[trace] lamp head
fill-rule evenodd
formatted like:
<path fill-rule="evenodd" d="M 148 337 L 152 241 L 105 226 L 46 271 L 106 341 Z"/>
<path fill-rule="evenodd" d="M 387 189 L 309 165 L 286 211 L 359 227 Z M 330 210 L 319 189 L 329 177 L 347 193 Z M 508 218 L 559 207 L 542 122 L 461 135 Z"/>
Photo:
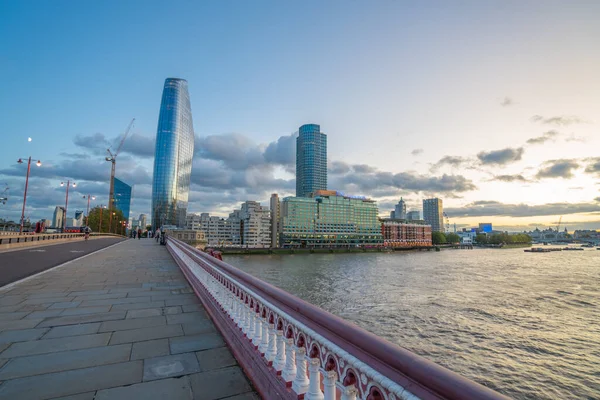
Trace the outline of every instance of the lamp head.
<path fill-rule="evenodd" d="M 97 198 L 94 196 L 92 196 L 92 200 L 95 200 Z"/>
<path fill-rule="evenodd" d="M 60 187 L 64 186 L 64 182 L 61 182 L 60 186 L 62 186 Z"/>
<path fill-rule="evenodd" d="M 23 162 L 23 161 L 20 157 L 17 162 L 17 163 L 22 164 Z"/>
<path fill-rule="evenodd" d="M 76 187 L 76 185 L 78 184 L 74 183 L 73 182 L 72 187 Z"/>
<path fill-rule="evenodd" d="M 40 160 L 39 159 L 36 163 L 36 164 L 39 168 L 42 164 Z"/>

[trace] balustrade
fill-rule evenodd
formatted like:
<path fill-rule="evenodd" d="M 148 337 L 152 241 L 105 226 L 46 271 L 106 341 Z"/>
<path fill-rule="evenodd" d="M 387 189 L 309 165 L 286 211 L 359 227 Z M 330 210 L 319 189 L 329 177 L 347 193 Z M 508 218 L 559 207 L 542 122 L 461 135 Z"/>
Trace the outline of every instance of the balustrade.
<path fill-rule="evenodd" d="M 256 371 L 270 375 L 269 379 L 256 379 L 283 398 L 296 398 L 300 395 L 312 400 L 354 400 L 358 398 L 372 400 L 413 400 L 421 398 L 436 399 L 479 399 L 496 400 L 504 397 L 372 335 L 363 330 L 254 278 L 179 241 L 169 238 L 167 247 L 188 278 L 192 275 L 214 302 L 215 309 L 246 345 L 239 355 L 254 353 L 264 362 L 256 365 L 256 356 L 238 361 L 254 363 L 244 365 L 250 376 Z M 203 298 L 208 311 L 212 303 Z"/>

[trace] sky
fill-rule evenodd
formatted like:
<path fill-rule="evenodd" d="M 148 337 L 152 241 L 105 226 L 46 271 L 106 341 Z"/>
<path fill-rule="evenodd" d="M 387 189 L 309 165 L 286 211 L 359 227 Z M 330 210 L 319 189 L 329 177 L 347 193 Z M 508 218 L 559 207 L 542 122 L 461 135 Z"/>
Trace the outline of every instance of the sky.
<path fill-rule="evenodd" d="M 205 212 L 225 216 L 247 199 L 266 203 L 271 193 L 294 196 L 295 138 L 299 125 L 316 122 L 328 136 L 329 188 L 377 199 L 381 216 L 387 216 L 401 196 L 412 210 L 421 208 L 422 198 L 442 197 L 450 223 L 463 228 L 490 221 L 499 229 L 522 230 L 556 225 L 560 217 L 569 230 L 600 227 L 600 2 L 594 1 L 311 1 L 110 1 L 97 2 L 41 1 L 0 2 L 0 73 L 4 81 L 0 96 L 0 192 L 6 190 L 9 200 L 0 207 L 0 218 L 20 220 L 26 167 L 15 162 L 20 157 L 43 161 L 41 167 L 32 166 L 25 216 L 31 219 L 50 218 L 56 205 L 64 205 L 66 191 L 59 183 L 68 179 L 78 184 L 69 194 L 69 210 L 85 209 L 87 193 L 98 197 L 92 204 L 107 204 L 110 163 L 104 161 L 107 146 L 115 149 L 132 117 L 136 122 L 117 160 L 117 177 L 134 186 L 131 216 L 150 212 L 154 143 L 164 79 L 174 76 L 188 80 L 196 139 L 189 212 Z"/>

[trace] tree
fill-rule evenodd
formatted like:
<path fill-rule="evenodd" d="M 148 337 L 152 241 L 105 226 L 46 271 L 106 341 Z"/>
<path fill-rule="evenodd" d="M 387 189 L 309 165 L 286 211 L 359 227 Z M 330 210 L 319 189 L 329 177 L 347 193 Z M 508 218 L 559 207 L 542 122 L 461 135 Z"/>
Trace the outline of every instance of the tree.
<path fill-rule="evenodd" d="M 446 237 L 446 242 L 449 243 L 460 243 L 460 236 L 455 233 L 449 233 L 445 235 Z"/>
<path fill-rule="evenodd" d="M 432 232 L 432 244 L 437 245 L 446 243 L 446 237 L 444 233 L 440 232 Z"/>
<path fill-rule="evenodd" d="M 481 244 L 487 244 L 488 242 L 488 236 L 485 234 L 480 234 L 482 233 L 478 234 L 477 234 L 475 238 L 475 242 Z"/>
<path fill-rule="evenodd" d="M 121 210 L 115 208 L 111 211 L 114 213 L 111 220 L 111 212 L 107 209 L 102 209 L 98 206 L 90 209 L 88 220 L 88 225 L 94 232 L 105 233 L 109 232 L 109 227 L 111 233 L 120 234 L 125 231 L 121 229 L 120 221 L 124 221 L 125 219 Z M 102 220 L 100 224 L 100 216 Z"/>

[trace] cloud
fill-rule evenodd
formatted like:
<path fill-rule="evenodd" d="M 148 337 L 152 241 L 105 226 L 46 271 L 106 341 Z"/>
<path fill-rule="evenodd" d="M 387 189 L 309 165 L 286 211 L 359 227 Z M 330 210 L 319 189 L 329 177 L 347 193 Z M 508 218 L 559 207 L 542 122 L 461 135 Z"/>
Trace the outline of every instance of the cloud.
<path fill-rule="evenodd" d="M 443 157 L 437 162 L 431 166 L 431 171 L 436 171 L 443 167 L 443 166 L 458 167 L 471 161 L 469 158 L 458 156 L 447 156 L 449 155 Z"/>
<path fill-rule="evenodd" d="M 561 159 L 559 160 L 551 160 L 544 162 L 545 167 L 539 170 L 535 177 L 540 178 L 564 178 L 564 179 L 573 177 L 573 170 L 579 169 L 580 165 L 574 160 L 570 159 Z"/>
<path fill-rule="evenodd" d="M 298 133 L 296 132 L 286 136 L 282 136 L 276 141 L 270 143 L 266 148 L 264 152 L 264 157 L 266 161 L 270 163 L 290 166 L 295 165 L 296 151 L 296 140 Z"/>
<path fill-rule="evenodd" d="M 521 160 L 524 152 L 523 146 L 518 148 L 507 148 L 499 150 L 487 152 L 483 151 L 477 154 L 477 156 L 481 163 L 485 165 L 503 165 L 507 164 Z"/>
<path fill-rule="evenodd" d="M 418 148 L 419 149 L 415 149 L 411 151 L 411 153 L 413 156 L 417 156 L 423 153 L 424 151 L 424 149 Z"/>
<path fill-rule="evenodd" d="M 585 169 L 586 173 L 595 175 L 599 177 L 600 177 L 600 157 L 596 158 L 588 158 L 584 160 L 588 162 L 588 163 Z"/>
<path fill-rule="evenodd" d="M 567 142 L 576 142 L 583 143 L 587 142 L 587 138 L 586 137 L 576 136 L 574 134 L 570 134 L 565 140 Z"/>
<path fill-rule="evenodd" d="M 445 212 L 451 217 L 475 217 L 490 216 L 525 217 L 555 215 L 561 215 L 596 212 L 600 210 L 600 206 L 596 198 L 596 202 L 570 203 L 550 203 L 541 205 L 513 204 L 507 204 L 495 201 L 476 201 L 463 207 L 449 208 L 445 208 Z"/>
<path fill-rule="evenodd" d="M 341 174 L 345 174 L 351 171 L 351 166 L 348 164 L 344 162 L 340 161 L 331 161 L 329 164 L 328 168 L 328 172 L 331 174 L 337 175 Z"/>
<path fill-rule="evenodd" d="M 73 141 L 75 145 L 81 147 L 85 149 L 92 150 L 96 154 L 106 154 L 106 149 L 110 147 L 111 143 L 107 139 L 104 134 L 100 133 L 95 133 L 95 134 L 84 136 L 86 135 L 77 134 Z"/>
<path fill-rule="evenodd" d="M 154 157 L 155 153 L 155 138 L 151 138 L 146 136 L 141 135 L 137 133 L 132 133 L 125 141 L 121 150 L 121 152 L 125 152 L 129 153 L 133 155 L 144 157 Z"/>
<path fill-rule="evenodd" d="M 500 104 L 501 106 L 506 107 L 510 106 L 515 104 L 515 103 L 511 98 L 507 97 L 505 97 Z"/>
<path fill-rule="evenodd" d="M 542 144 L 546 142 L 554 139 L 561 134 L 558 131 L 554 130 L 549 130 L 551 131 L 544 132 L 541 136 L 528 139 L 527 142 L 529 144 Z"/>
<path fill-rule="evenodd" d="M 493 177 L 495 178 L 490 179 L 490 181 L 511 182 L 521 182 L 526 183 L 531 182 L 531 181 L 520 174 L 517 174 L 513 175 L 497 175 Z"/>
<path fill-rule="evenodd" d="M 577 116 L 556 116 L 547 118 L 540 115 L 535 115 L 531 117 L 531 121 L 535 122 L 539 122 L 543 124 L 552 124 L 562 126 L 566 126 L 574 124 L 579 124 L 587 122 Z"/>
<path fill-rule="evenodd" d="M 110 140 L 103 133 L 96 133 L 92 135 L 77 135 L 73 141 L 75 145 L 84 149 L 90 150 L 92 154 L 105 156 L 107 154 L 106 150 L 109 148 L 113 151 L 117 150 L 122 138 L 122 134 Z M 155 148 L 155 139 L 135 133 L 134 133 L 125 140 L 121 149 L 121 153 L 127 153 L 138 156 L 145 157 L 153 157 Z"/>

